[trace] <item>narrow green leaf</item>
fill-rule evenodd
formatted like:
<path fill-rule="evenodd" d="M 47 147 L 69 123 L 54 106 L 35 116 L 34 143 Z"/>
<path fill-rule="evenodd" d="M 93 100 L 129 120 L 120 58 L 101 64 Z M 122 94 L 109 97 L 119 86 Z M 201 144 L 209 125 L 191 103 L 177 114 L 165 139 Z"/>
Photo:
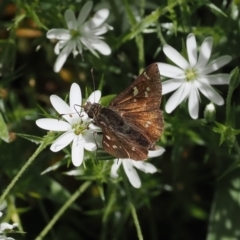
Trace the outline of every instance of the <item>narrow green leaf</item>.
<path fill-rule="evenodd" d="M 36 144 L 40 144 L 43 140 L 43 138 L 41 137 L 30 135 L 26 134 L 16 133 L 16 135 L 17 135 Z"/>
<path fill-rule="evenodd" d="M 4 120 L 1 113 L 0 114 L 0 138 L 6 142 L 9 143 L 9 135 L 8 128 L 5 122 L 4 121 Z"/>
<path fill-rule="evenodd" d="M 211 10 L 213 12 L 217 14 L 215 15 L 221 15 L 225 17 L 227 17 L 227 15 L 219 8 L 214 4 L 212 3 L 208 3 L 210 4 L 206 4 Z"/>
<path fill-rule="evenodd" d="M 112 100 L 113 99 L 116 97 L 116 94 L 110 94 L 112 95 L 105 96 L 101 98 L 101 103 L 103 106 L 107 106 Z"/>
<path fill-rule="evenodd" d="M 41 171 L 40 175 L 43 175 L 49 172 L 57 170 L 58 168 L 62 166 L 67 164 L 68 158 L 66 158 L 66 157 L 62 159 L 54 164 L 50 166 L 42 172 Z M 67 173 L 66 175 L 68 175 Z"/>

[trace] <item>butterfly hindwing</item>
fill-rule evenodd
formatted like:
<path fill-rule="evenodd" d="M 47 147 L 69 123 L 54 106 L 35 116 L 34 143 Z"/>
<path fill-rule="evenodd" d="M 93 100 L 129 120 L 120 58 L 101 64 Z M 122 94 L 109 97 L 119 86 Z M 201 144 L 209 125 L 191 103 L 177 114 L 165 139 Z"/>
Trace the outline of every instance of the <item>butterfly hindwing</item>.
<path fill-rule="evenodd" d="M 151 142 L 154 143 L 158 140 L 161 135 L 163 131 L 163 121 L 162 112 L 159 110 L 155 110 L 154 112 L 150 111 L 146 112 L 140 112 L 142 113 L 137 112 L 125 113 L 123 115 L 127 122 L 128 122 L 132 125 L 134 121 L 134 126 L 135 126 L 146 135 Z"/>
<path fill-rule="evenodd" d="M 134 136 L 128 136 L 127 139 L 124 134 L 117 132 L 110 126 L 103 129 L 103 137 L 102 144 L 103 142 L 103 146 L 104 150 L 113 156 L 120 158 L 128 158 L 136 160 L 142 160 L 147 159 L 148 150 L 147 147 L 142 146 L 135 141 Z"/>

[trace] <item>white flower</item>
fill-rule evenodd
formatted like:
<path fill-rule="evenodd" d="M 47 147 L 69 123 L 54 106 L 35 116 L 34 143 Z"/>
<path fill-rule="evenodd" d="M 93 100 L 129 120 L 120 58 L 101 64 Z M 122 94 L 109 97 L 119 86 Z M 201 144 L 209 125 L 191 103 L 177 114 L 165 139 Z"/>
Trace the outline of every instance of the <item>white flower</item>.
<path fill-rule="evenodd" d="M 116 178 L 119 176 L 117 172 L 122 163 L 125 172 L 132 186 L 136 188 L 140 188 L 141 186 L 141 181 L 137 172 L 135 168 L 136 168 L 146 173 L 150 173 L 152 174 L 156 172 L 157 172 L 157 168 L 153 165 L 152 164 L 145 161 L 137 161 L 130 159 L 114 159 L 114 162 L 111 168 L 111 174 L 110 174 L 112 178 Z M 158 147 L 158 149 L 153 151 L 149 151 L 148 157 L 156 157 L 162 155 L 165 151 L 165 149 L 161 147 Z"/>
<path fill-rule="evenodd" d="M 224 105 L 224 100 L 219 94 L 211 85 L 217 85 L 228 84 L 229 74 L 219 74 L 207 75 L 217 70 L 232 60 L 231 56 L 226 55 L 218 58 L 209 63 L 212 49 L 213 39 L 212 37 L 207 37 L 203 42 L 200 48 L 199 54 L 197 57 L 197 45 L 195 36 L 192 33 L 188 35 L 186 43 L 188 57 L 188 61 L 176 50 L 172 47 L 168 45 L 163 46 L 163 50 L 166 56 L 179 67 L 163 63 L 158 63 L 159 68 L 161 75 L 170 78 L 170 79 L 162 83 L 163 94 L 166 94 L 175 90 L 176 90 L 169 99 L 166 104 L 165 109 L 167 113 L 171 113 L 178 105 L 188 98 L 188 109 L 191 117 L 194 119 L 198 118 L 200 96 L 199 91 L 214 103 L 218 105 Z"/>
<path fill-rule="evenodd" d="M 51 146 L 50 149 L 54 152 L 60 151 L 62 149 L 72 142 L 72 153 L 71 151 L 73 166 L 80 166 L 83 160 L 84 154 L 84 149 L 89 151 L 93 151 L 97 148 L 96 144 L 96 140 L 94 138 L 94 134 L 96 131 L 96 127 L 91 125 L 89 119 L 85 112 L 81 111 L 82 98 L 81 93 L 80 87 L 75 83 L 73 83 L 70 90 L 69 99 L 69 105 L 59 97 L 55 95 L 51 95 L 50 100 L 53 106 L 56 110 L 66 121 L 56 119 L 52 118 L 48 118 L 38 119 L 36 122 L 37 125 L 42 128 L 47 130 L 65 132 L 55 140 Z M 101 96 L 101 92 L 98 90 L 91 94 L 87 100 L 92 103 L 100 101 Z"/>
<path fill-rule="evenodd" d="M 16 223 L 11 224 L 7 223 L 3 222 L 5 223 L 0 223 L 0 240 L 14 240 L 14 239 L 10 237 L 6 237 L 5 234 L 17 227 L 18 227 L 18 224 Z M 2 216 L 2 212 L 0 212 L 0 217 Z"/>
<path fill-rule="evenodd" d="M 83 48 L 84 47 L 92 52 L 96 56 L 98 57 L 97 51 L 104 55 L 108 55 L 112 52 L 110 48 L 103 40 L 102 42 L 103 37 L 99 35 L 106 33 L 109 29 L 113 28 L 104 22 L 108 17 L 109 13 L 109 9 L 104 9 L 98 10 L 92 18 L 87 21 L 86 20 L 92 8 L 93 3 L 91 1 L 87 1 L 82 8 L 79 14 L 77 20 L 73 11 L 69 9 L 65 11 L 64 17 L 67 25 L 68 29 L 52 29 L 47 32 L 47 38 L 52 39 L 58 39 L 59 41 L 55 47 L 55 53 L 59 55 L 54 66 L 54 71 L 58 72 L 62 67 L 70 53 L 72 52 L 75 57 L 78 54 L 82 54 Z M 61 48 L 62 50 L 60 54 Z"/>

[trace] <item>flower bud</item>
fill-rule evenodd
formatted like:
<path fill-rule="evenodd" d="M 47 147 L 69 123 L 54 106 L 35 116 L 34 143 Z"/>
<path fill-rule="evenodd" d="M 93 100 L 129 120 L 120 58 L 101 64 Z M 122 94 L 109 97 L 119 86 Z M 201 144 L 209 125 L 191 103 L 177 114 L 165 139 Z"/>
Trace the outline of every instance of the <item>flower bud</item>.
<path fill-rule="evenodd" d="M 233 69 L 230 74 L 230 79 L 229 83 L 230 87 L 235 88 L 233 89 L 237 88 L 240 82 L 240 77 L 239 68 L 237 67 Z"/>
<path fill-rule="evenodd" d="M 207 122 L 211 122 L 215 120 L 216 111 L 215 108 L 214 104 L 212 102 L 206 106 L 204 112 L 204 118 Z"/>

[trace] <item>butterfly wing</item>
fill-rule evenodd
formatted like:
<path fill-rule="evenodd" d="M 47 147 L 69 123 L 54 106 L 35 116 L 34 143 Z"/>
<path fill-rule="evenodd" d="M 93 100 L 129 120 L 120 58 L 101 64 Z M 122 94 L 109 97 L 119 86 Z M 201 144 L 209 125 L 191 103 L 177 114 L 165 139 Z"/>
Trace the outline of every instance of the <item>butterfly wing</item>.
<path fill-rule="evenodd" d="M 161 112 L 159 109 L 161 101 L 162 93 L 159 70 L 157 64 L 153 63 L 147 67 L 139 77 L 126 89 L 121 93 L 110 103 L 109 108 L 119 113 L 120 116 L 124 118 L 126 122 L 135 127 L 147 137 L 153 143 L 155 143 L 161 135 L 163 131 L 163 117 Z"/>
<path fill-rule="evenodd" d="M 99 127 L 101 127 L 103 134 L 103 148 L 110 154 L 118 158 L 130 158 L 136 160 L 143 160 L 147 159 L 148 149 L 151 143 L 139 130 L 134 127 L 129 125 L 120 115 L 113 110 L 106 107 L 102 107 L 98 115 L 96 116 L 95 121 Z"/>
<path fill-rule="evenodd" d="M 116 132 L 113 128 L 109 127 L 104 127 L 106 128 L 102 128 L 103 134 L 103 140 L 102 142 L 104 150 L 113 156 L 117 157 L 118 158 L 128 158 L 136 160 L 144 160 L 148 158 L 148 151 L 147 147 L 142 146 L 135 141 L 134 136 L 128 136 L 126 139 L 126 135 L 119 132 Z"/>

